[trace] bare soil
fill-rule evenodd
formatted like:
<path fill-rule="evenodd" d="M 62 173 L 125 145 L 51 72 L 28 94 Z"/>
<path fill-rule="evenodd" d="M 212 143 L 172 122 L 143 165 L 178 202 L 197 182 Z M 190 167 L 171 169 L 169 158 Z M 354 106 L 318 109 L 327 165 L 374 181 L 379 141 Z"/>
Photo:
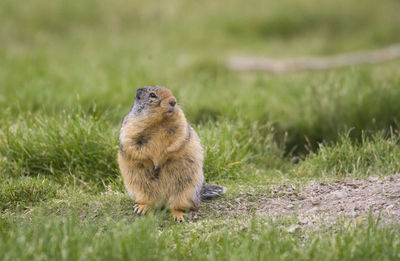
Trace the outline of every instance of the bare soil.
<path fill-rule="evenodd" d="M 333 224 L 341 218 L 362 219 L 368 217 L 370 213 L 375 217 L 379 217 L 386 222 L 393 222 L 400 223 L 400 174 L 391 176 L 380 179 L 374 177 L 359 180 L 353 179 L 346 179 L 332 183 L 320 183 L 313 181 L 303 188 L 299 190 L 293 185 L 276 186 L 271 187 L 263 193 L 243 193 L 233 200 L 216 199 L 211 201 L 205 201 L 199 211 L 189 213 L 188 218 L 194 220 L 212 216 L 217 217 L 230 217 L 249 216 L 253 215 L 270 217 L 279 216 L 294 216 L 298 218 L 299 225 L 314 224 L 322 222 L 326 224 Z"/>

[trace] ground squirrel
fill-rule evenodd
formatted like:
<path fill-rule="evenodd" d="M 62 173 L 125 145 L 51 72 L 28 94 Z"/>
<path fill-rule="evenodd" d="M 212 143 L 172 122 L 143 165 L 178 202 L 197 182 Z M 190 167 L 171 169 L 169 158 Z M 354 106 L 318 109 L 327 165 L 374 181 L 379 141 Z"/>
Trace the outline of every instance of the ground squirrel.
<path fill-rule="evenodd" d="M 137 90 L 133 107 L 125 117 L 120 130 L 118 160 L 119 165 L 126 189 L 135 202 L 134 211 L 139 214 L 143 214 L 158 204 L 168 205 L 172 212 L 174 219 L 178 221 L 183 221 L 184 211 L 197 208 L 202 199 L 206 199 L 223 194 L 225 189 L 219 186 L 204 186 L 203 163 L 203 150 L 198 135 L 188 123 L 182 110 L 176 103 L 176 99 L 168 88 L 157 86 L 145 86 Z"/>

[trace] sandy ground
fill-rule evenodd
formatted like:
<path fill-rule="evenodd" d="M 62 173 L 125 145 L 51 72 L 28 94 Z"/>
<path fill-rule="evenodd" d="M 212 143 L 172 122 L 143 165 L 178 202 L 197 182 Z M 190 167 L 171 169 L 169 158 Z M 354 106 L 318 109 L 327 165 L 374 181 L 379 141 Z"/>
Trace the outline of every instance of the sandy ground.
<path fill-rule="evenodd" d="M 299 225 L 303 225 L 320 223 L 331 224 L 336 222 L 341 218 L 351 218 L 346 220 L 362 219 L 368 217 L 370 212 L 374 217 L 379 217 L 385 222 L 393 222 L 400 223 L 400 174 L 396 174 L 382 179 L 372 177 L 367 179 L 356 180 L 354 179 L 347 179 L 332 183 L 323 183 L 311 182 L 299 191 L 293 185 L 277 186 L 270 187 L 265 195 L 261 194 L 244 193 L 240 195 L 233 201 L 217 199 L 203 203 L 202 207 L 199 211 L 189 213 L 188 218 L 191 220 L 203 219 L 207 216 L 222 217 L 231 217 L 248 216 L 253 215 L 270 217 L 279 216 L 294 216 L 298 218 Z"/>

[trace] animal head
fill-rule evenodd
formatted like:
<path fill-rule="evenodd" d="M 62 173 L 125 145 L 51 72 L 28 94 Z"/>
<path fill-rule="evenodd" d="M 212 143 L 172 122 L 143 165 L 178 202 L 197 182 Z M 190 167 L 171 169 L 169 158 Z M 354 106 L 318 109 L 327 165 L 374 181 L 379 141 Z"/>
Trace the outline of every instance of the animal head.
<path fill-rule="evenodd" d="M 136 92 L 134 104 L 132 110 L 135 115 L 151 114 L 155 114 L 161 116 L 170 116 L 174 114 L 177 108 L 176 103 L 176 99 L 170 90 L 164 87 L 158 86 L 146 86 L 139 88 Z"/>

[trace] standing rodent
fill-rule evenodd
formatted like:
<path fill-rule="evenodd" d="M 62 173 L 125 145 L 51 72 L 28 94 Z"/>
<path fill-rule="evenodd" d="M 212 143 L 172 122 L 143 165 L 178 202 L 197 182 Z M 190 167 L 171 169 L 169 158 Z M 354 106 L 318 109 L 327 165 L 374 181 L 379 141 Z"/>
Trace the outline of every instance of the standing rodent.
<path fill-rule="evenodd" d="M 219 186 L 204 186 L 203 163 L 203 150 L 198 135 L 188 123 L 181 108 L 176 103 L 176 99 L 168 88 L 157 86 L 146 86 L 138 89 L 137 88 L 134 104 L 131 110 L 125 117 L 122 124 L 119 137 L 119 145 L 118 162 L 126 189 L 135 202 L 134 211 L 139 214 L 143 214 L 156 205 L 161 204 L 169 206 L 176 221 L 183 221 L 184 210 L 194 209 L 198 207 L 202 199 L 208 199 L 223 194 L 225 189 Z"/>

